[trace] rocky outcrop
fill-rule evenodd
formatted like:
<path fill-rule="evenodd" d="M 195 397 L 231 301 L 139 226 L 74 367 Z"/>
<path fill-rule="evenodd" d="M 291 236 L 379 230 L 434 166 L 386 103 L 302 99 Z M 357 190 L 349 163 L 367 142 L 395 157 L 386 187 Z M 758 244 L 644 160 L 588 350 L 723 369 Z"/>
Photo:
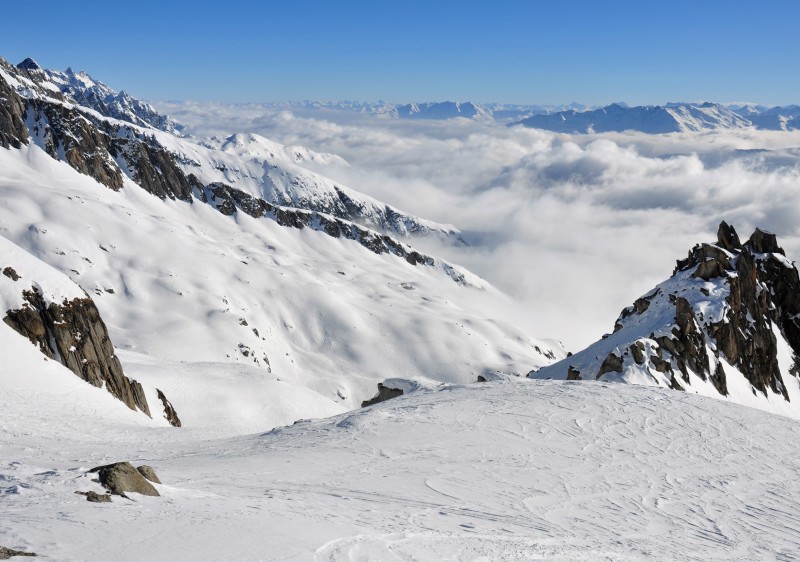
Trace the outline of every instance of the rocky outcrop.
<path fill-rule="evenodd" d="M 24 101 L 11 86 L 0 76 L 0 147 L 5 148 L 19 148 L 28 143 L 29 137 L 27 127 L 25 123 L 25 105 Z"/>
<path fill-rule="evenodd" d="M 162 404 L 164 415 L 171 425 L 175 427 L 181 427 L 182 423 L 178 416 L 177 412 L 164 394 L 160 389 L 156 389 L 158 397 Z"/>
<path fill-rule="evenodd" d="M 20 309 L 7 311 L 4 322 L 29 339 L 47 356 L 60 362 L 82 379 L 97 387 L 105 386 L 110 393 L 122 401 L 130 408 L 151 415 L 142 386 L 137 382 L 126 377 L 116 355 L 105 325 L 94 303 L 89 297 L 58 303 L 46 304 L 40 293 L 35 288 L 23 292 L 27 304 Z"/>
<path fill-rule="evenodd" d="M 192 188 L 187 177 L 177 165 L 171 155 L 152 138 L 149 142 L 135 137 L 117 140 L 114 144 L 114 153 L 120 155 L 125 161 L 127 169 L 131 171 L 133 180 L 146 190 L 162 199 L 176 199 L 191 202 L 192 198 Z"/>
<path fill-rule="evenodd" d="M 67 162 L 71 167 L 81 173 L 89 176 L 113 190 L 119 190 L 122 186 L 123 173 L 110 156 L 111 138 L 84 115 L 76 109 L 62 104 L 54 103 L 46 99 L 37 98 L 26 100 L 26 115 L 31 126 L 30 133 L 37 143 L 53 158 Z"/>
<path fill-rule="evenodd" d="M 99 482 L 113 494 L 128 498 L 125 492 L 130 492 L 137 493 L 148 496 L 158 496 L 160 495 L 153 485 L 128 462 L 118 462 L 93 468 L 89 472 L 98 474 Z"/>
<path fill-rule="evenodd" d="M 386 387 L 383 383 L 378 383 L 378 391 L 377 395 L 370 399 L 362 402 L 362 408 L 388 400 L 403 395 L 404 391 L 402 389 Z"/>
<path fill-rule="evenodd" d="M 25 557 L 35 557 L 38 555 L 32 552 L 22 551 L 0 546 L 0 560 L 6 560 L 16 556 Z"/>
<path fill-rule="evenodd" d="M 240 210 L 251 217 L 272 219 L 282 226 L 299 229 L 308 228 L 325 233 L 333 238 L 345 238 L 355 241 L 376 254 L 390 253 L 405 259 L 409 264 L 433 266 L 435 262 L 434 258 L 422 254 L 384 234 L 376 232 L 342 219 L 312 211 L 275 206 L 262 199 L 251 196 L 245 192 L 221 183 L 214 183 L 204 186 L 191 174 L 188 179 L 194 188 L 196 196 L 202 201 L 215 207 L 220 213 L 230 216 Z M 457 275 L 454 269 L 451 275 L 458 282 Z"/>
<path fill-rule="evenodd" d="M 146 465 L 142 465 L 137 467 L 137 471 L 144 477 L 151 482 L 161 484 L 161 482 L 157 475 L 155 471 L 152 466 Z"/>
<path fill-rule="evenodd" d="M 76 494 L 85 496 L 87 501 L 94 503 L 110 503 L 112 500 L 110 494 L 98 494 L 97 492 L 91 491 L 86 492 L 76 491 Z"/>
<path fill-rule="evenodd" d="M 685 391 L 696 384 L 708 383 L 719 395 L 728 395 L 731 376 L 743 377 L 756 395 L 775 396 L 790 400 L 786 385 L 800 374 L 800 280 L 797 269 L 786 258 L 774 235 L 758 228 L 744 244 L 732 226 L 721 222 L 715 243 L 697 244 L 684 259 L 678 261 L 672 277 L 622 311 L 615 325 L 614 333 L 579 353 L 557 364 L 528 375 L 533 378 L 596 379 L 659 385 Z M 790 364 L 781 364 L 781 345 L 790 349 Z"/>

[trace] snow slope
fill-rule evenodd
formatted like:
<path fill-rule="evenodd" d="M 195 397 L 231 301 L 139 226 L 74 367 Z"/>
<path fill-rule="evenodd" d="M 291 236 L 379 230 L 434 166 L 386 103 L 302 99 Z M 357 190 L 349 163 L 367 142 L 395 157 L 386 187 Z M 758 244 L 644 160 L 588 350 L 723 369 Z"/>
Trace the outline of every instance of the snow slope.
<path fill-rule="evenodd" d="M 18 150 L 0 150 L 0 234 L 65 274 L 94 297 L 128 376 L 163 389 L 181 417 L 225 435 L 266 429 L 302 418 L 323 416 L 354 408 L 376 393 L 378 382 L 394 377 L 463 383 L 472 382 L 485 371 L 521 373 L 564 356 L 557 343 L 536 340 L 493 315 L 505 297 L 476 276 L 463 272 L 465 284 L 458 284 L 442 267 L 414 266 L 392 254 L 377 255 L 351 240 L 333 238 L 321 232 L 282 227 L 272 220 L 253 218 L 241 213 L 229 218 L 205 204 L 158 199 L 127 179 L 117 193 L 51 158 L 35 145 Z M 230 405 L 228 415 L 219 415 L 222 400 Z"/>
<path fill-rule="evenodd" d="M 99 425 L 57 404 L 46 403 L 44 413 L 64 421 L 46 425 L 8 399 L 0 386 L 0 407 L 9 414 L 0 418 L 0 491 L 2 495 L 0 531 L 4 545 L 38 552 L 41 560 L 167 560 L 554 560 L 796 560 L 800 551 L 800 532 L 795 515 L 800 505 L 800 452 L 793 436 L 798 422 L 748 408 L 664 389 L 601 383 L 505 381 L 423 392 L 329 419 L 221 441 L 207 441 L 191 430 L 146 429 L 114 416 Z M 162 497 L 115 498 L 111 504 L 91 504 L 73 492 L 99 488 L 83 472 L 97 464 L 125 459 L 154 466 L 164 484 L 157 487 Z"/>

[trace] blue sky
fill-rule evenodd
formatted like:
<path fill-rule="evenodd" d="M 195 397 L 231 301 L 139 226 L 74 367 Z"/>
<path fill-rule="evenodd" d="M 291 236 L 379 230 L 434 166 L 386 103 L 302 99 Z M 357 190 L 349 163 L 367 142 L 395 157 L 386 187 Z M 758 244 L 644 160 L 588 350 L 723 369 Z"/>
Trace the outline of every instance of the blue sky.
<path fill-rule="evenodd" d="M 28 55 L 50 68 L 78 67 L 114 87 L 152 100 L 189 99 L 234 102 L 303 99 L 344 99 L 402 101 L 468 100 L 519 103 L 606 103 L 619 100 L 635 104 L 685 100 L 754 101 L 770 104 L 800 103 L 800 37 L 797 30 L 800 13 L 800 1 L 772 2 L 530 1 L 458 2 L 304 1 L 140 2 L 40 2 L 4 2 L 0 36 L 0 55 L 16 64 Z"/>

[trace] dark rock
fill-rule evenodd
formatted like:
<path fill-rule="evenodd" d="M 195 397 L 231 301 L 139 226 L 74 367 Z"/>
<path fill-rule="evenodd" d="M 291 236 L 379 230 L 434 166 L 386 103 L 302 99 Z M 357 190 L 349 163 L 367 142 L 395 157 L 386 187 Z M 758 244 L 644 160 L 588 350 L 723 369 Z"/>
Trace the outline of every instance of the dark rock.
<path fill-rule="evenodd" d="M 141 384 L 125 376 L 99 312 L 92 300 L 88 297 L 46 305 L 40 293 L 33 289 L 22 292 L 27 302 L 21 309 L 7 311 L 4 322 L 29 339 L 48 357 L 59 361 L 82 379 L 97 387 L 105 386 L 109 392 L 134 410 L 138 409 L 150 416 L 150 412 Z"/>
<path fill-rule="evenodd" d="M 629 347 L 631 354 L 635 361 L 638 365 L 642 365 L 645 363 L 646 359 L 644 352 L 645 348 L 644 344 L 640 341 L 637 341 Z"/>
<path fill-rule="evenodd" d="M 26 58 L 16 66 L 20 69 L 29 70 L 41 70 L 41 68 L 36 61 L 31 58 Z"/>
<path fill-rule="evenodd" d="M 776 235 L 757 228 L 746 244 L 746 245 L 750 247 L 754 253 L 775 253 L 785 255 L 784 250 L 778 245 Z"/>
<path fill-rule="evenodd" d="M 9 559 L 14 556 L 29 557 L 34 557 L 38 554 L 31 552 L 21 551 L 5 547 L 0 546 L 0 560 L 5 560 Z"/>
<path fill-rule="evenodd" d="M 126 497 L 126 492 L 132 492 L 150 496 L 160 496 L 158 492 L 147 479 L 128 462 L 119 462 L 112 464 L 96 467 L 88 471 L 91 473 L 97 473 L 101 484 L 114 494 Z"/>
<path fill-rule="evenodd" d="M 733 227 L 729 225 L 724 221 L 722 221 L 719 226 L 717 234 L 717 245 L 730 252 L 741 250 L 742 246 L 738 235 Z"/>
<path fill-rule="evenodd" d="M 188 178 L 178 166 L 172 156 L 162 147 L 157 145 L 155 140 L 126 140 L 118 140 L 116 145 L 121 156 L 127 164 L 133 175 L 132 179 L 148 192 L 162 199 L 176 199 L 191 202 L 193 189 Z"/>
<path fill-rule="evenodd" d="M 85 492 L 76 491 L 75 493 L 81 495 L 86 496 L 87 501 L 95 503 L 107 503 L 112 501 L 110 494 L 99 494 L 93 491 Z"/>
<path fill-rule="evenodd" d="M 178 416 L 176 411 L 172 405 L 168 400 L 164 394 L 160 389 L 156 389 L 158 398 L 162 403 L 164 414 L 166 418 L 172 426 L 177 427 L 181 427 L 182 425 L 181 421 Z"/>
<path fill-rule="evenodd" d="M 611 372 L 622 372 L 623 361 L 622 358 L 617 356 L 613 353 L 609 353 L 601 365 L 596 378 L 597 379 L 601 378 L 605 374 Z"/>
<path fill-rule="evenodd" d="M 26 110 L 31 126 L 31 133 L 40 138 L 43 147 L 48 154 L 55 159 L 64 161 L 80 173 L 87 175 L 113 190 L 119 190 L 122 186 L 123 174 L 111 156 L 112 139 L 106 131 L 102 130 L 76 108 L 51 102 L 45 99 L 26 99 Z"/>
<path fill-rule="evenodd" d="M 29 136 L 27 127 L 25 123 L 25 102 L 9 84 L 0 76 L 0 147 L 5 148 L 20 148 L 28 143 Z"/>
<path fill-rule="evenodd" d="M 152 482 L 160 484 L 162 483 L 158 477 L 155 471 L 152 466 L 146 465 L 142 465 L 137 467 L 137 471 L 148 480 Z"/>
<path fill-rule="evenodd" d="M 8 266 L 9 267 L 5 267 L 2 271 L 3 275 L 4 275 L 9 278 L 16 282 L 20 279 L 20 277 L 17 273 L 12 267 Z"/>
<path fill-rule="evenodd" d="M 567 380 L 573 381 L 582 380 L 582 376 L 581 378 L 580 372 L 571 365 L 569 365 L 567 372 L 567 376 L 566 380 Z"/>
<path fill-rule="evenodd" d="M 365 407 L 385 401 L 402 395 L 404 390 L 387 387 L 382 383 L 378 383 L 378 394 L 369 400 L 363 401 L 361 406 Z"/>
<path fill-rule="evenodd" d="M 477 382 L 487 382 L 487 379 L 482 375 L 478 375 L 477 380 Z M 363 408 L 363 403 L 362 406 Z"/>

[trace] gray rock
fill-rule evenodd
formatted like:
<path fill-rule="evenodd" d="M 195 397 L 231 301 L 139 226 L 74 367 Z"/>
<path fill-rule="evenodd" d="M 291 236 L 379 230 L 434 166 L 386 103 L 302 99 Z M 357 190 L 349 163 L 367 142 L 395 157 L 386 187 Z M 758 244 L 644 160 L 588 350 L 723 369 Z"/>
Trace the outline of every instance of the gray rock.
<path fill-rule="evenodd" d="M 137 471 L 148 480 L 155 483 L 161 484 L 161 482 L 157 475 L 155 471 L 152 466 L 146 465 L 142 465 L 137 467 Z"/>
<path fill-rule="evenodd" d="M 38 554 L 31 552 L 21 551 L 0 546 L 0 560 L 5 560 L 9 559 L 14 556 L 34 557 Z"/>
<path fill-rule="evenodd" d="M 113 494 L 122 496 L 127 498 L 125 492 L 133 492 L 149 496 L 160 496 L 158 492 L 147 479 L 128 462 L 119 462 L 111 464 L 97 467 L 90 470 L 91 473 L 97 473 L 101 484 L 107 488 Z"/>
<path fill-rule="evenodd" d="M 16 282 L 20 279 L 20 277 L 17 273 L 12 267 L 8 266 L 2 270 L 3 275 L 4 275 L 9 278 Z"/>
<path fill-rule="evenodd" d="M 157 395 L 162 404 L 165 417 L 173 427 L 181 427 L 182 423 L 178 416 L 176 411 L 164 394 L 160 389 L 156 389 L 157 391 Z"/>
<path fill-rule="evenodd" d="M 362 407 L 366 407 L 378 403 L 403 395 L 403 390 L 387 387 L 382 383 L 378 383 L 378 394 L 374 397 L 368 400 L 362 402 Z"/>
<path fill-rule="evenodd" d="M 95 503 L 107 503 L 112 501 L 110 494 L 99 494 L 93 491 L 85 492 L 77 491 L 74 493 L 81 495 L 86 496 L 87 501 Z"/>

